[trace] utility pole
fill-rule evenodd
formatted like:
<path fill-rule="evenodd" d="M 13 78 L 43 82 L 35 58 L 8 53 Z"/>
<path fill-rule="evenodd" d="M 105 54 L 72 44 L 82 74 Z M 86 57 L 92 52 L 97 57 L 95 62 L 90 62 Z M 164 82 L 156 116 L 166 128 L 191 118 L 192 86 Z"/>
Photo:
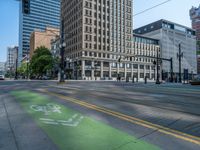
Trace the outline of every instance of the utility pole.
<path fill-rule="evenodd" d="M 29 58 L 28 53 L 29 53 L 27 48 L 27 53 L 26 57 L 27 63 L 27 67 L 26 71 L 27 77 L 27 81 L 29 78 L 29 63 L 28 65 L 29 61 Z"/>
<path fill-rule="evenodd" d="M 121 59 L 122 59 L 121 56 L 118 58 L 118 67 L 120 67 Z M 118 72 L 117 76 L 117 80 L 120 81 L 120 73 Z"/>
<path fill-rule="evenodd" d="M 17 71 L 18 65 L 18 48 L 16 46 L 16 51 L 15 55 L 16 57 L 15 64 L 16 62 L 15 67 L 15 80 L 19 79 L 18 78 L 18 69 Z"/>
<path fill-rule="evenodd" d="M 173 82 L 173 58 L 171 58 L 170 61 L 170 72 L 171 76 L 170 74 L 171 78 L 170 76 L 171 79 L 170 82 Z"/>
<path fill-rule="evenodd" d="M 18 74 L 17 70 L 18 66 L 18 59 L 16 57 L 16 62 L 15 66 L 16 64 L 15 69 L 15 80 L 19 79 L 18 78 Z"/>
<path fill-rule="evenodd" d="M 156 79 L 156 61 L 154 59 L 153 63 L 154 67 L 154 82 Z"/>
<path fill-rule="evenodd" d="M 76 80 L 78 80 L 79 65 L 78 58 L 76 60 Z"/>
<path fill-rule="evenodd" d="M 181 63 L 183 56 L 183 52 L 181 52 L 181 44 L 180 42 L 178 46 L 179 48 L 179 52 L 177 53 L 177 57 L 179 61 L 179 83 L 182 83 L 182 78 L 181 67 Z"/>
<path fill-rule="evenodd" d="M 157 68 L 157 73 L 156 84 L 160 84 L 159 77 L 159 68 L 158 61 L 159 63 L 159 58 L 158 49 L 157 52 L 157 64 L 156 62 Z"/>
<path fill-rule="evenodd" d="M 64 22 L 62 19 L 61 24 L 61 31 L 60 46 L 60 54 L 61 58 L 60 67 L 60 80 L 59 81 L 60 83 L 65 82 L 64 75 L 64 46 L 65 48 L 64 41 Z"/>

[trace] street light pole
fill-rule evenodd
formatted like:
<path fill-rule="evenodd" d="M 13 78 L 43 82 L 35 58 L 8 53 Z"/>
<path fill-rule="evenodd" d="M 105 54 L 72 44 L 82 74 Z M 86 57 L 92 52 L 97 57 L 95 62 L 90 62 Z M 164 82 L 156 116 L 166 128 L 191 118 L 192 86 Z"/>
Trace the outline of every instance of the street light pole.
<path fill-rule="evenodd" d="M 121 60 L 122 59 L 121 56 L 118 58 L 118 68 L 120 68 Z M 117 80 L 120 81 L 120 73 L 118 72 L 117 76 Z M 119 71 L 119 70 L 118 69 L 118 71 Z"/>
<path fill-rule="evenodd" d="M 78 80 L 78 73 L 79 69 L 78 66 L 79 68 L 78 57 L 76 60 L 76 80 Z"/>
<path fill-rule="evenodd" d="M 27 59 L 26 57 L 27 63 L 27 67 L 26 71 L 27 77 L 27 81 L 29 78 L 29 63 L 28 65 L 29 61 L 29 57 L 28 54 L 29 52 L 27 48 L 27 56 L 26 54 Z"/>
<path fill-rule="evenodd" d="M 173 82 L 173 58 L 171 58 L 170 61 L 170 72 L 171 76 L 170 74 L 171 78 L 170 76 L 171 79 L 170 82 Z"/>
<path fill-rule="evenodd" d="M 157 73 L 156 84 L 160 84 L 159 77 L 159 65 L 158 64 L 159 58 L 158 49 L 157 51 L 157 64 L 156 62 L 157 68 Z"/>
<path fill-rule="evenodd" d="M 15 69 L 16 67 L 15 72 L 15 80 L 19 79 L 18 78 L 18 73 L 17 70 L 18 66 L 17 62 L 18 64 L 18 59 L 16 57 L 16 64 Z"/>
<path fill-rule="evenodd" d="M 156 61 L 154 59 L 153 63 L 154 67 L 154 82 L 156 79 Z"/>
<path fill-rule="evenodd" d="M 182 80 L 181 73 L 182 75 L 181 70 L 181 61 L 183 57 L 183 52 L 181 52 L 181 44 L 180 42 L 178 46 L 179 48 L 179 52 L 177 53 L 177 57 L 179 61 L 179 83 L 182 83 Z"/>
<path fill-rule="evenodd" d="M 61 58 L 60 67 L 60 78 L 59 83 L 65 82 L 64 75 L 64 46 L 65 48 L 64 41 L 64 22 L 62 19 L 61 26 L 61 32 L 60 47 L 60 54 Z"/>

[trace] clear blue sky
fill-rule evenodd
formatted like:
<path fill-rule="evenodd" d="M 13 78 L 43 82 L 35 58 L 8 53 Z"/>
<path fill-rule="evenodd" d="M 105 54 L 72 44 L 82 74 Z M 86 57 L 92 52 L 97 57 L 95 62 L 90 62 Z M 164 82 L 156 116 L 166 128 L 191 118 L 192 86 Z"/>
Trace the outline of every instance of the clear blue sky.
<path fill-rule="evenodd" d="M 19 26 L 18 28 L 19 16 L 19 7 L 18 9 L 19 3 L 15 0 L 0 0 L 0 62 L 5 61 L 6 61 L 6 57 L 7 49 L 8 46 L 18 45 L 18 34 Z"/>
<path fill-rule="evenodd" d="M 134 17 L 134 28 L 136 28 L 160 19 L 166 19 L 186 26 L 191 27 L 191 24 L 189 16 L 189 9 L 193 6 L 199 6 L 200 2 L 200 0 L 171 0 L 171 1 L 165 4 L 147 12 L 140 15 Z M 2 61 L 6 61 L 6 50 L 8 46 L 17 45 L 18 45 L 18 32 L 19 26 L 18 28 L 19 18 L 19 5 L 17 1 L 15 0 L 0 0 L 0 21 L 1 19 L 0 26 L 0 62 Z M 155 5 L 164 1 L 166 0 L 134 0 L 134 13 L 137 13 L 145 9 Z"/>
<path fill-rule="evenodd" d="M 172 0 L 167 3 L 163 5 L 149 11 L 140 15 L 134 17 L 134 28 L 137 28 L 144 25 L 160 19 L 164 19 L 181 24 L 186 26 L 191 27 L 191 23 L 189 15 L 189 10 L 190 10 L 192 6 L 198 7 L 200 3 L 200 0 Z M 134 0 L 134 13 L 136 13 L 140 12 L 145 9 L 165 1 L 166 0 Z"/>

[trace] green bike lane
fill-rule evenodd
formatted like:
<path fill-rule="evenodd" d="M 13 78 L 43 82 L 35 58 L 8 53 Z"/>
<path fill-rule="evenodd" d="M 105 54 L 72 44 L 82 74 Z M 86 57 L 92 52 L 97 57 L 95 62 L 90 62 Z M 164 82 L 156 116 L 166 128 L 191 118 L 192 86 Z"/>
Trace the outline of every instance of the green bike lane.
<path fill-rule="evenodd" d="M 74 150 L 134 150 L 158 150 L 159 148 L 152 144 L 145 142 L 147 141 L 140 140 L 133 136 L 119 130 L 99 121 L 71 109 L 54 101 L 51 100 L 47 97 L 34 92 L 26 91 L 15 91 L 10 93 L 28 114 L 32 117 L 37 124 L 61 150 L 67 150 L 65 149 Z"/>

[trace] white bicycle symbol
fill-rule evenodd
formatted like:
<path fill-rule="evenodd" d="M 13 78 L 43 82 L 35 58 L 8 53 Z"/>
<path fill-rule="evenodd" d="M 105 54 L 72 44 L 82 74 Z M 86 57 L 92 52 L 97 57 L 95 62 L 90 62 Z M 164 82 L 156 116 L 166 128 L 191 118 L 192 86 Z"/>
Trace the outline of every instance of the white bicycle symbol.
<path fill-rule="evenodd" d="M 40 112 L 44 112 L 45 115 L 49 115 L 51 113 L 61 113 L 61 107 L 55 104 L 49 103 L 45 105 L 31 105 L 30 108 L 35 111 Z"/>

